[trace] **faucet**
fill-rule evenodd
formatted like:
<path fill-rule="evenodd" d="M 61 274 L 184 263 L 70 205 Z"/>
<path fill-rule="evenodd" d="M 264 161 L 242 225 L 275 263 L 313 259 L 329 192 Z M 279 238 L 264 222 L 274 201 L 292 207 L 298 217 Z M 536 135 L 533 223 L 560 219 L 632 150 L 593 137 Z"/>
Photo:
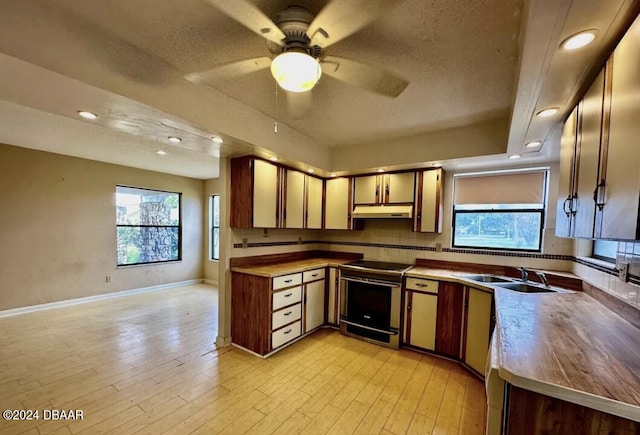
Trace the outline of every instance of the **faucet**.
<path fill-rule="evenodd" d="M 528 281 L 528 274 L 527 270 L 525 266 L 524 266 L 517 268 L 520 270 L 521 274 L 521 281 L 525 282 Z"/>
<path fill-rule="evenodd" d="M 537 270 L 536 274 L 540 279 L 542 283 L 543 283 L 545 287 L 550 287 L 548 280 L 546 276 L 543 272 L 538 272 Z"/>

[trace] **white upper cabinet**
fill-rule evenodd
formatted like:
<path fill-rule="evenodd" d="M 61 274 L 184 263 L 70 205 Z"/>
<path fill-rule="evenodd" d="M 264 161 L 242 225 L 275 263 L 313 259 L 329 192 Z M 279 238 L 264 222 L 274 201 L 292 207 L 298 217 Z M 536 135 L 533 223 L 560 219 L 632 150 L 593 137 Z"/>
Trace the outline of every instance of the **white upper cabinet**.
<path fill-rule="evenodd" d="M 374 175 L 354 177 L 355 188 L 354 189 L 354 204 L 365 204 L 369 205 L 380 204 L 413 203 L 414 199 L 415 185 L 415 172 L 398 173 Z"/>
<path fill-rule="evenodd" d="M 350 216 L 350 210 L 351 208 L 349 190 L 350 190 L 350 178 L 333 178 L 326 180 L 326 194 L 324 212 L 325 210 L 325 229 L 348 229 L 351 227 Z"/>
<path fill-rule="evenodd" d="M 301 172 L 287 169 L 286 174 L 284 217 L 284 228 L 304 228 L 305 218 L 305 174 Z"/>

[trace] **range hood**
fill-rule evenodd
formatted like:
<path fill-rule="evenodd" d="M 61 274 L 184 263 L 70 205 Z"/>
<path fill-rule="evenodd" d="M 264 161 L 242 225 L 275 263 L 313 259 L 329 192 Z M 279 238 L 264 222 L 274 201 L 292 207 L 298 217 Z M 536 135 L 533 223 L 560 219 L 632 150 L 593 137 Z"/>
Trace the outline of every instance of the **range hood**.
<path fill-rule="evenodd" d="M 359 205 L 354 208 L 352 215 L 353 218 L 412 218 L 413 206 L 409 205 Z"/>

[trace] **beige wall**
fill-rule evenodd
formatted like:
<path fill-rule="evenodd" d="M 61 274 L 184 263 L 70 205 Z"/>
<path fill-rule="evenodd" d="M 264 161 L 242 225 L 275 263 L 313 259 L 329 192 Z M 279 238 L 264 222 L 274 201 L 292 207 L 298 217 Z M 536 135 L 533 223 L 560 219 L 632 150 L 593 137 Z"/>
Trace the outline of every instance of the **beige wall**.
<path fill-rule="evenodd" d="M 26 306 L 189 280 L 203 278 L 203 181 L 4 145 L 0 145 L 0 195 L 2 202 L 0 217 L 0 247 L 2 254 L 0 265 L 0 310 Z M 183 258 L 180 262 L 142 266 L 116 268 L 115 184 L 182 192 Z M 111 275 L 111 283 L 106 283 L 106 275 Z"/>

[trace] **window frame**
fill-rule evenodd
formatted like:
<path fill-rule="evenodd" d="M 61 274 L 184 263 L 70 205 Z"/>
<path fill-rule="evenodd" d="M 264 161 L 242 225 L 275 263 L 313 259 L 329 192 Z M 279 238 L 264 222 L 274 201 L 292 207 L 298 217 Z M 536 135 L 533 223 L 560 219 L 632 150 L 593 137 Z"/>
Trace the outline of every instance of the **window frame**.
<path fill-rule="evenodd" d="M 542 167 L 538 168 L 516 169 L 501 170 L 477 172 L 457 175 L 464 178 L 478 176 L 498 176 L 508 174 L 512 174 L 532 172 L 543 172 L 542 199 L 542 203 L 541 207 L 537 207 L 501 208 L 488 208 L 486 204 L 477 208 L 470 208 L 469 204 L 463 205 L 463 209 L 456 209 L 455 198 L 455 185 L 456 175 L 453 176 L 452 206 L 451 239 L 451 247 L 458 249 L 465 249 L 481 251 L 486 250 L 506 252 L 542 253 L 543 249 L 545 224 L 548 204 L 548 188 L 550 171 L 548 167 Z M 477 246 L 456 244 L 456 219 L 458 214 L 470 214 L 472 213 L 498 214 L 511 213 L 535 213 L 539 214 L 540 222 L 538 238 L 538 249 L 509 248 L 486 246 Z"/>
<path fill-rule="evenodd" d="M 618 244 L 618 241 L 608 240 L 604 240 L 594 239 L 592 245 L 591 254 L 590 258 L 591 258 L 615 265 L 617 262 L 617 256 L 612 257 L 608 257 L 596 254 L 596 243 L 602 242 L 609 243 L 614 243 Z M 616 246 L 616 254 L 618 250 L 618 246 Z"/>
<path fill-rule="evenodd" d="M 178 225 L 159 225 L 137 224 L 119 224 L 117 220 L 117 208 L 118 206 L 117 197 L 115 198 L 116 218 L 116 267 L 119 268 L 135 266 L 143 266 L 178 262 L 182 261 L 182 193 L 178 192 L 165 190 L 118 184 L 115 191 L 117 195 L 118 191 L 118 188 L 142 190 L 152 192 L 156 192 L 162 194 L 170 194 L 178 196 Z M 118 235 L 118 228 L 176 228 L 178 241 L 177 252 L 177 259 L 142 262 L 121 264 L 119 263 L 117 247 Z"/>
<path fill-rule="evenodd" d="M 210 251 L 209 255 L 211 261 L 219 261 L 220 254 L 219 250 L 220 246 L 220 220 L 219 216 L 220 212 L 220 194 L 215 194 L 210 196 Z M 215 225 L 215 209 L 216 197 L 218 201 L 218 225 Z M 216 240 L 215 233 L 215 229 L 218 229 L 218 235 L 217 239 L 218 249 L 218 258 L 215 257 L 215 244 Z"/>

